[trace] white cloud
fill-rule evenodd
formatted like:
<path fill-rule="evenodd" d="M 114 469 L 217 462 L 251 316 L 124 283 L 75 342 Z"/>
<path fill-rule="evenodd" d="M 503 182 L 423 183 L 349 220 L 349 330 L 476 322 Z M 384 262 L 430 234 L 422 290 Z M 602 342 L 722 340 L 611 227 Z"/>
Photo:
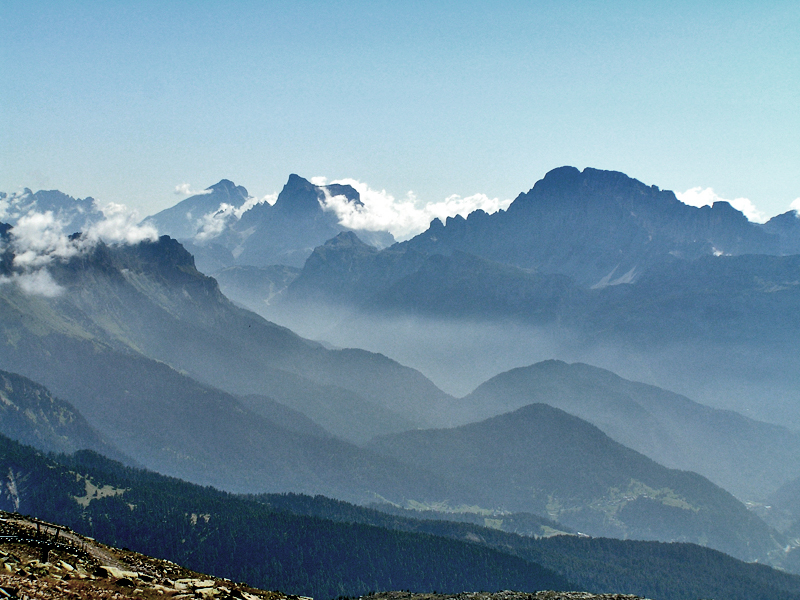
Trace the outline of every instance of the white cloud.
<path fill-rule="evenodd" d="M 261 198 L 249 197 L 242 206 L 235 210 L 235 215 L 238 220 L 243 214 L 255 206 L 265 203 L 272 205 L 277 201 L 278 193 L 275 193 L 266 195 Z"/>
<path fill-rule="evenodd" d="M 23 215 L 30 211 L 35 204 L 32 192 L 27 188 L 22 191 L 13 193 L 0 199 L 0 221 L 5 222 L 13 223 Z"/>
<path fill-rule="evenodd" d="M 798 197 L 790 204 L 790 208 L 791 210 L 795 210 L 798 214 L 799 217 L 800 215 L 800 197 Z"/>
<path fill-rule="evenodd" d="M 688 205 L 697 207 L 708 206 L 712 206 L 714 202 L 723 201 L 727 202 L 746 216 L 749 221 L 759 223 L 764 223 L 769 219 L 764 213 L 757 209 L 750 199 L 742 197 L 730 200 L 721 197 L 714 192 L 713 188 L 703 188 L 699 186 L 690 189 L 682 193 L 676 191 L 676 197 L 682 202 Z"/>
<path fill-rule="evenodd" d="M 210 194 L 214 191 L 210 189 L 200 190 L 193 190 L 189 183 L 183 183 L 175 186 L 174 194 L 178 195 L 182 195 L 189 196 Z"/>
<path fill-rule="evenodd" d="M 3 278 L 3 283 L 12 282 L 19 286 L 21 290 L 27 294 L 54 297 L 62 293 L 62 289 L 52 278 L 46 266 L 56 259 L 65 260 L 78 254 L 80 250 L 76 243 L 63 233 L 63 225 L 53 215 L 51 211 L 43 213 L 31 212 L 21 217 L 10 233 L 10 241 L 14 254 L 13 265 L 15 272 L 9 277 Z"/>
<path fill-rule="evenodd" d="M 232 205 L 223 202 L 216 211 L 210 212 L 197 220 L 197 232 L 194 239 L 201 243 L 217 237 L 223 232 L 230 220 L 236 218 L 236 208 Z"/>
<path fill-rule="evenodd" d="M 23 273 L 15 276 L 13 280 L 26 294 L 42 296 L 51 298 L 61 295 L 65 290 L 55 282 L 47 269 L 41 269 L 30 273 Z"/>
<path fill-rule="evenodd" d="M 503 200 L 496 198 L 490 198 L 484 194 L 475 194 L 470 196 L 464 197 L 457 195 L 448 196 L 444 201 L 436 203 L 428 204 L 425 208 L 426 212 L 444 221 L 448 217 L 452 217 L 458 215 L 465 217 L 476 210 L 480 209 L 490 214 L 498 211 L 507 209 L 512 201 L 511 199 Z"/>
<path fill-rule="evenodd" d="M 209 212 L 196 221 L 197 231 L 195 235 L 195 241 L 202 243 L 219 236 L 225 229 L 230 221 L 240 219 L 244 213 L 256 206 L 265 203 L 274 204 L 277 199 L 278 193 L 273 193 L 260 198 L 252 197 L 248 197 L 244 203 L 238 208 L 228 203 L 222 203 L 216 211 Z"/>
<path fill-rule="evenodd" d="M 77 254 L 79 250 L 75 243 L 69 240 L 68 236 L 63 232 L 63 225 L 53 215 L 51 211 L 43 213 L 32 212 L 21 217 L 11 231 L 12 243 L 15 251 L 14 266 L 24 269 L 35 269 L 46 265 L 56 258 L 67 259 Z"/>
<path fill-rule="evenodd" d="M 372 231 L 389 231 L 399 240 L 407 239 L 426 230 L 433 219 L 438 218 L 443 221 L 448 217 L 459 215 L 465 217 L 470 213 L 479 209 L 492 213 L 508 207 L 512 201 L 489 197 L 484 194 L 476 194 L 466 197 L 452 195 L 439 202 L 422 204 L 413 192 L 409 191 L 404 199 L 398 200 L 384 190 L 374 190 L 365 183 L 352 179 L 342 179 L 332 182 L 337 184 L 350 185 L 358 191 L 362 202 L 361 207 L 343 196 L 332 196 L 326 194 L 324 208 L 337 214 L 340 223 L 348 228 Z"/>
<path fill-rule="evenodd" d="M 114 203 L 109 203 L 101 207 L 96 205 L 99 210 L 104 214 L 104 219 L 90 225 L 84 233 L 84 237 L 92 244 L 99 241 L 111 244 L 135 244 L 145 241 L 157 241 L 158 237 L 157 229 L 150 223 L 139 225 L 139 217 L 137 212 L 128 209 L 125 205 Z"/>
<path fill-rule="evenodd" d="M 90 249 L 101 241 L 110 244 L 134 244 L 144 241 L 154 241 L 159 238 L 156 229 L 150 224 L 138 225 L 139 218 L 137 213 L 120 204 L 111 203 L 97 209 L 103 214 L 103 218 L 89 224 L 79 237 L 70 238 L 64 231 L 64 224 L 49 211 L 41 213 L 32 210 L 20 217 L 10 232 L 10 245 L 14 255 L 13 264 L 14 274 L 3 279 L 3 283 L 14 282 L 26 293 L 50 297 L 57 296 L 63 291 L 46 269 L 55 260 L 65 261 Z"/>
<path fill-rule="evenodd" d="M 309 179 L 309 180 L 313 185 L 318 186 L 323 186 L 327 185 L 327 177 L 321 176 L 317 176 Z"/>

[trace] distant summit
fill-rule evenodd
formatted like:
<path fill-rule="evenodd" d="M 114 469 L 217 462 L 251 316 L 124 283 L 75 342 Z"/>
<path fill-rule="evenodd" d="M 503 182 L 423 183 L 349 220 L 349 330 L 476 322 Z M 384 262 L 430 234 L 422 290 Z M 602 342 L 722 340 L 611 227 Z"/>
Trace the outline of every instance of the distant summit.
<path fill-rule="evenodd" d="M 775 216 L 761 227 L 770 234 L 777 235 L 780 241 L 780 250 L 782 254 L 800 254 L 800 214 L 793 209 L 788 212 Z"/>
<path fill-rule="evenodd" d="M 331 196 L 343 196 L 361 206 L 360 194 L 349 185 L 333 184 L 326 186 L 317 186 L 305 179 L 295 174 L 291 174 L 274 206 L 276 210 L 288 213 L 317 213 L 324 202 L 326 192 Z"/>
<path fill-rule="evenodd" d="M 91 197 L 80 199 L 74 198 L 57 190 L 41 190 L 35 193 L 26 187 L 21 193 L 7 194 L 0 191 L 0 222 L 16 225 L 20 218 L 32 212 L 44 213 L 48 212 L 52 213 L 54 218 L 61 223 L 65 232 L 72 233 L 86 229 L 89 225 L 103 219 L 103 213 L 97 208 L 95 200 Z"/>
<path fill-rule="evenodd" d="M 764 254 L 781 254 L 781 243 L 778 236 L 753 223 L 726 202 L 717 202 L 711 207 L 695 208 L 680 202 L 673 192 L 647 185 L 622 173 L 588 168 L 581 171 L 573 167 L 561 167 L 548 172 L 530 191 L 519 195 L 506 211 L 490 215 L 480 212 L 473 213 L 466 219 L 448 219 L 443 228 L 432 223 L 431 229 L 406 243 L 420 252 L 448 254 L 456 249 L 485 258 L 543 272 L 566 274 L 585 286 L 603 286 L 630 282 L 655 263 L 674 257 L 691 259 L 706 255 L 759 253 Z"/>
<path fill-rule="evenodd" d="M 158 226 L 159 231 L 181 240 L 196 257 L 198 269 L 210 273 L 233 265 L 263 267 L 277 264 L 301 268 L 315 247 L 349 229 L 341 225 L 335 212 L 326 209 L 327 198 L 343 195 L 351 203 L 362 205 L 359 193 L 350 185 L 333 184 L 326 186 L 318 186 L 296 174 L 291 174 L 274 204 L 249 198 L 246 189 L 224 179 L 200 194 L 191 197 L 145 220 Z M 381 248 L 393 244 L 394 238 L 387 232 L 357 231 L 359 237 L 368 244 Z"/>
<path fill-rule="evenodd" d="M 699 208 L 683 204 L 672 192 L 649 186 L 620 172 L 562 167 L 550 171 L 529 191 L 518 196 L 507 210 L 489 214 L 478 209 L 466 218 L 458 216 L 433 221 L 425 233 L 381 251 L 370 251 L 341 239 L 318 246 L 283 298 L 306 301 L 310 299 L 399 308 L 411 311 L 458 314 L 523 314 L 541 324 L 561 318 L 565 296 L 573 306 L 585 290 L 635 283 L 656 266 L 704 257 L 751 254 L 780 255 L 800 247 L 800 221 L 794 212 L 775 218 L 765 225 L 754 224 L 726 201 Z M 487 287 L 484 279 L 490 271 L 492 285 Z M 586 306 L 575 311 L 585 313 Z M 515 289 L 513 294 L 500 291 Z"/>
<path fill-rule="evenodd" d="M 144 220 L 154 225 L 160 233 L 166 233 L 178 239 L 185 239 L 194 237 L 202 228 L 204 223 L 203 218 L 207 215 L 216 213 L 224 203 L 234 208 L 240 208 L 250 195 L 243 186 L 236 186 L 231 180 L 223 179 L 199 194 L 194 195 L 165 210 L 164 210 Z"/>

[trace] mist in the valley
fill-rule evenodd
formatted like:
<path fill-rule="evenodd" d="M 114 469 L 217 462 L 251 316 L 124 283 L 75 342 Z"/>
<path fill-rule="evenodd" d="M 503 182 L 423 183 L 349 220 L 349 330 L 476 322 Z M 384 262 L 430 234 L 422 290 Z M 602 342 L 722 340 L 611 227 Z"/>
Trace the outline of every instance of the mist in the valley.
<path fill-rule="evenodd" d="M 443 390 L 456 397 L 462 397 L 488 379 L 502 372 L 553 358 L 568 360 L 572 358 L 568 342 L 549 330 L 511 323 L 479 322 L 439 320 L 422 317 L 406 316 L 391 318 L 373 318 L 366 316 L 345 322 L 327 331 L 325 340 L 339 347 L 357 347 L 384 354 L 405 365 L 419 370 Z"/>
<path fill-rule="evenodd" d="M 623 342 L 589 341 L 577 332 L 558 326 L 537 327 L 517 321 L 440 319 L 416 315 L 374 315 L 344 307 L 322 303 L 300 306 L 250 305 L 266 318 L 291 329 L 302 336 L 337 348 L 359 348 L 383 354 L 424 374 L 441 389 L 457 398 L 465 396 L 487 380 L 503 372 L 551 359 L 572 363 L 579 362 L 606 369 L 626 379 L 654 385 L 715 408 L 733 410 L 751 418 L 800 430 L 800 417 L 795 408 L 800 400 L 800 371 L 797 357 L 791 352 L 776 348 L 766 351 L 740 345 L 716 343 L 669 343 L 641 346 Z"/>
<path fill-rule="evenodd" d="M 572 358 L 568 342 L 556 332 L 510 322 L 506 323 L 450 320 L 408 315 L 389 317 L 368 315 L 343 307 L 324 304 L 305 305 L 301 310 L 280 306 L 248 306 L 269 320 L 287 327 L 302 336 L 335 348 L 358 348 L 383 354 L 404 365 L 420 371 L 441 389 L 454 397 L 462 397 L 488 379 L 504 371 L 553 358 L 568 360 Z"/>

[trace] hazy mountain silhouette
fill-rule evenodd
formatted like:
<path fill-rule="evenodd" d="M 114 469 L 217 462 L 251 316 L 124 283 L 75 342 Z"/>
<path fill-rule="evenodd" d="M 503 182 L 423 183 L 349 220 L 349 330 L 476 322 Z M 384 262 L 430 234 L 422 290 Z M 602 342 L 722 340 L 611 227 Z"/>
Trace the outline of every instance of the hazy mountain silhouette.
<path fill-rule="evenodd" d="M 300 490 L 365 501 L 380 497 L 446 497 L 448 483 L 425 476 L 327 435 L 290 409 L 278 410 L 275 400 L 304 413 L 335 436 L 363 441 L 376 434 L 412 428 L 425 420 L 448 397 L 418 373 L 381 356 L 357 350 L 331 351 L 236 307 L 220 294 L 215 281 L 194 269 L 192 258 L 176 241 L 166 238 L 133 246 L 97 246 L 90 251 L 50 266 L 52 277 L 63 292 L 51 297 L 27 293 L 15 284 L 0 286 L 0 360 L 4 366 L 42 383 L 71 403 L 126 455 L 151 468 L 202 483 L 243 491 Z M 232 394 L 251 395 L 244 403 Z"/>
<path fill-rule="evenodd" d="M 345 230 L 335 212 L 325 209 L 326 197 L 343 196 L 352 203 L 361 204 L 359 193 L 349 185 L 332 184 L 325 186 L 318 186 L 292 173 L 274 204 L 249 199 L 245 189 L 225 179 L 209 188 L 207 193 L 193 196 L 145 220 L 158 226 L 159 231 L 183 242 L 196 258 L 198 268 L 209 274 L 234 265 L 257 267 L 280 265 L 300 267 L 315 247 Z M 384 247 L 395 241 L 388 232 L 359 231 L 360 235 L 370 243 Z"/>
<path fill-rule="evenodd" d="M 669 389 L 714 406 L 736 410 L 756 419 L 800 427 L 796 406 L 800 388 L 800 302 L 797 255 L 784 255 L 800 243 L 800 222 L 793 211 L 762 225 L 752 223 L 724 201 L 702 209 L 681 204 L 672 192 L 658 190 L 619 173 L 567 167 L 551 171 L 526 194 L 521 194 L 506 211 L 489 215 L 481 211 L 431 224 L 428 232 L 380 251 L 361 242 L 351 233 L 341 234 L 315 249 L 298 276 L 271 280 L 269 305 L 230 287 L 231 297 L 306 336 L 321 338 L 339 346 L 354 345 L 387 354 L 423 371 L 452 393 L 463 394 L 498 372 L 547 358 L 586 362 Z M 485 346 L 498 350 L 491 355 L 494 372 L 484 368 Z M 485 329 L 483 340 L 473 333 Z M 441 329 L 441 336 L 427 335 Z"/>
<path fill-rule="evenodd" d="M 492 378 L 455 404 L 452 417 L 464 423 L 504 413 L 532 403 L 545 403 L 591 422 L 616 441 L 643 454 L 667 467 L 695 471 L 743 499 L 751 500 L 764 499 L 784 483 L 800 474 L 800 434 L 782 427 L 752 420 L 732 411 L 714 409 L 697 403 L 683 396 L 652 386 L 626 380 L 608 371 L 583 364 L 569 364 L 559 361 L 547 361 L 527 367 L 515 369 Z"/>
<path fill-rule="evenodd" d="M 419 373 L 377 354 L 356 350 L 328 350 L 234 305 L 221 294 L 215 281 L 195 270 L 192 258 L 176 241 L 164 237 L 156 243 L 113 247 L 99 245 L 90 253 L 50 268 L 54 278 L 66 292 L 57 298 L 27 296 L 14 286 L 0 290 L 15 307 L 3 324 L 18 332 L 26 328 L 20 323 L 41 318 L 48 322 L 44 331 L 69 332 L 79 339 L 97 339 L 117 350 L 134 351 L 166 363 L 203 382 L 239 395 L 265 395 L 303 412 L 331 432 L 342 437 L 362 441 L 374 435 L 426 424 L 448 397 Z M 36 361 L 22 359 L 19 352 L 10 346 L 10 360 L 30 365 Z M 38 378 L 55 390 L 51 382 Z"/>
<path fill-rule="evenodd" d="M 87 422 L 81 413 L 70 403 L 55 397 L 43 386 L 22 376 L 4 371 L 0 371 L 0 433 L 21 443 L 33 446 L 47 452 L 72 453 L 78 450 L 89 449 L 130 464 L 131 460 L 122 453 Z"/>

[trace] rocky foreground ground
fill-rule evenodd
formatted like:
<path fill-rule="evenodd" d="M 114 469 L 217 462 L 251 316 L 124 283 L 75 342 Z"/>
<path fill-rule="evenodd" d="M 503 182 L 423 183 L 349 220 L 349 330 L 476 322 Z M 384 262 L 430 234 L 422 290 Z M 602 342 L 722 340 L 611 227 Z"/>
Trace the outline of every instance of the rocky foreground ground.
<path fill-rule="evenodd" d="M 301 597 L 260 590 L 244 585 L 187 570 L 171 562 L 157 559 L 133 552 L 109 547 L 58 526 L 14 514 L 0 512 L 0 599 L 120 599 L 129 598 L 146 599 L 165 598 L 178 599 L 189 598 L 253 600 L 302 600 Z"/>
<path fill-rule="evenodd" d="M 256 589 L 243 584 L 194 572 L 168 561 L 154 558 L 130 551 L 106 546 L 90 538 L 78 535 L 66 528 L 15 514 L 0 512 L 0 600 L 57 600 L 74 598 L 83 600 L 106 599 L 157 599 L 256 600 L 312 600 L 303 597 Z M 545 592 L 527 593 L 505 591 L 492 593 L 479 592 L 448 595 L 431 593 L 387 592 L 366 596 L 359 600 L 641 600 L 635 596 L 610 594 L 597 595 L 580 592 Z"/>

